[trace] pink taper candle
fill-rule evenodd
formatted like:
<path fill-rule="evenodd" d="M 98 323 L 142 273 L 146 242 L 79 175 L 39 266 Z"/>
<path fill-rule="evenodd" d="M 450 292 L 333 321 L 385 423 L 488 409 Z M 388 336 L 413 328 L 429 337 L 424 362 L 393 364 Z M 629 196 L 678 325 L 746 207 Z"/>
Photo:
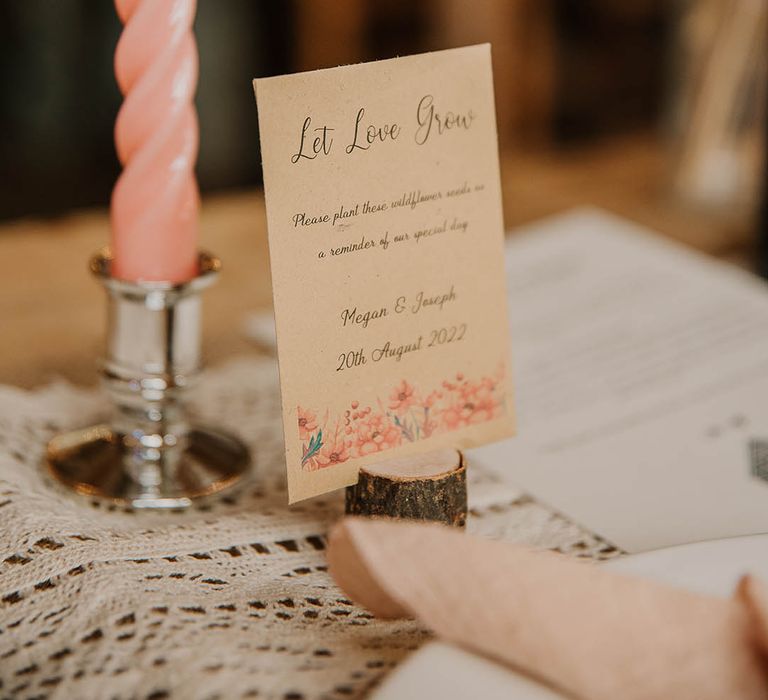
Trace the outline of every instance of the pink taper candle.
<path fill-rule="evenodd" d="M 115 0 L 117 11 L 125 26 L 116 50 L 115 72 L 124 100 L 116 122 L 115 137 L 118 156 L 124 169 L 113 191 L 111 208 L 113 275 L 124 280 L 182 282 L 194 277 L 197 271 L 197 234 L 199 199 L 194 170 L 198 147 L 198 123 L 193 101 L 198 71 L 197 49 L 192 29 L 197 0 Z"/>

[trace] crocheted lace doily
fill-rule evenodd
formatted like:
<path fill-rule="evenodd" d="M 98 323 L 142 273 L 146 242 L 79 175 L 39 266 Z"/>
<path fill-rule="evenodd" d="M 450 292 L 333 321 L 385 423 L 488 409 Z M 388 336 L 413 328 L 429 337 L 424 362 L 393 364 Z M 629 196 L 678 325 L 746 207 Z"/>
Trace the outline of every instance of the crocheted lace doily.
<path fill-rule="evenodd" d="M 256 466 L 254 477 L 238 494 L 182 513 L 138 513 L 76 499 L 53 489 L 39 468 L 46 441 L 56 432 L 97 422 L 106 409 L 101 393 L 58 382 L 32 392 L 0 386 L 0 696 L 33 698 L 281 698 L 361 698 L 385 673 L 428 638 L 428 633 L 413 621 L 379 621 L 344 597 L 326 572 L 324 535 L 343 510 L 340 493 L 287 507 L 276 371 L 271 360 L 250 358 L 231 363 L 208 373 L 197 395 L 196 408 L 201 417 L 239 433 L 252 448 Z M 610 557 L 616 550 L 476 467 L 470 469 L 470 531 L 495 538 L 513 540 L 590 557 Z"/>

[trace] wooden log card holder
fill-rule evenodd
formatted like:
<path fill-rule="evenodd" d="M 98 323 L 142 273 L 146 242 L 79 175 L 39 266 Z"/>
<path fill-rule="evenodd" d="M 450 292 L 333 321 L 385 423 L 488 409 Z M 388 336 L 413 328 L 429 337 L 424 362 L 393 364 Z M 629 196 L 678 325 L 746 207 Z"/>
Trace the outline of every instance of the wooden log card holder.
<path fill-rule="evenodd" d="M 361 468 L 357 484 L 346 487 L 345 510 L 347 515 L 379 516 L 406 519 L 435 521 L 461 528 L 465 527 L 467 511 L 466 465 L 462 453 L 454 449 L 442 449 L 426 453 L 384 461 Z"/>

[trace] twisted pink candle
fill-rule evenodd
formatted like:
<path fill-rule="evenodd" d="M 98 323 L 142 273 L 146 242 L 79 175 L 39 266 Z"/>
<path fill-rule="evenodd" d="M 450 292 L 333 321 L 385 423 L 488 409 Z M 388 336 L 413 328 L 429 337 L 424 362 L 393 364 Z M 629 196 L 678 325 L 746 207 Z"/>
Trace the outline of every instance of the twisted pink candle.
<path fill-rule="evenodd" d="M 125 26 L 116 50 L 115 72 L 124 100 L 116 122 L 115 137 L 118 156 L 124 169 L 113 191 L 111 207 L 113 275 L 121 279 L 181 282 L 194 277 L 197 271 L 197 226 L 199 199 L 194 170 L 198 146 L 198 124 L 193 102 L 198 70 L 197 49 L 192 29 L 197 0 L 115 0 L 117 11 Z"/>

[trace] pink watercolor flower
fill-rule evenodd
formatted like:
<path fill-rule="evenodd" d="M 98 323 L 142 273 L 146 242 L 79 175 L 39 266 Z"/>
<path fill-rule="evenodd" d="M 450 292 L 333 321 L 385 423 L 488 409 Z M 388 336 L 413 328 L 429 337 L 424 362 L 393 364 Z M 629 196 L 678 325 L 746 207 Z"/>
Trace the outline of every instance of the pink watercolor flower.
<path fill-rule="evenodd" d="M 500 405 L 498 400 L 494 394 L 494 384 L 479 386 L 471 397 L 471 402 L 473 406 L 473 414 L 472 423 L 477 423 L 491 420 L 497 416 Z"/>
<path fill-rule="evenodd" d="M 436 432 L 439 427 L 438 422 L 430 418 L 431 419 L 425 419 L 421 429 L 421 434 L 422 438 L 427 438 L 431 436 Z"/>
<path fill-rule="evenodd" d="M 338 438 L 330 442 L 321 449 L 313 461 L 315 466 L 307 468 L 306 463 L 304 469 L 320 469 L 337 465 L 342 463 L 348 460 L 350 456 L 346 442 Z"/>
<path fill-rule="evenodd" d="M 402 439 L 401 431 L 391 422 L 387 416 L 380 414 L 372 414 L 357 425 L 357 438 L 355 442 L 355 448 L 358 455 L 363 456 L 386 450 L 399 445 Z"/>
<path fill-rule="evenodd" d="M 317 429 L 318 425 L 316 414 L 310 410 L 301 408 L 300 406 L 297 407 L 298 417 L 298 427 L 300 440 L 309 440 Z"/>
<path fill-rule="evenodd" d="M 496 415 L 499 404 L 492 391 L 487 385 L 481 384 L 476 386 L 466 383 L 460 387 L 454 400 L 442 413 L 442 418 L 448 430 L 454 430 L 461 427 L 481 423 L 493 419 Z"/>
<path fill-rule="evenodd" d="M 403 379 L 390 395 L 390 399 L 389 408 L 401 415 L 405 413 L 416 401 L 414 394 L 414 387 Z"/>
<path fill-rule="evenodd" d="M 482 386 L 492 391 L 496 388 L 497 383 L 493 378 L 489 377 L 482 377 L 481 382 Z"/>

